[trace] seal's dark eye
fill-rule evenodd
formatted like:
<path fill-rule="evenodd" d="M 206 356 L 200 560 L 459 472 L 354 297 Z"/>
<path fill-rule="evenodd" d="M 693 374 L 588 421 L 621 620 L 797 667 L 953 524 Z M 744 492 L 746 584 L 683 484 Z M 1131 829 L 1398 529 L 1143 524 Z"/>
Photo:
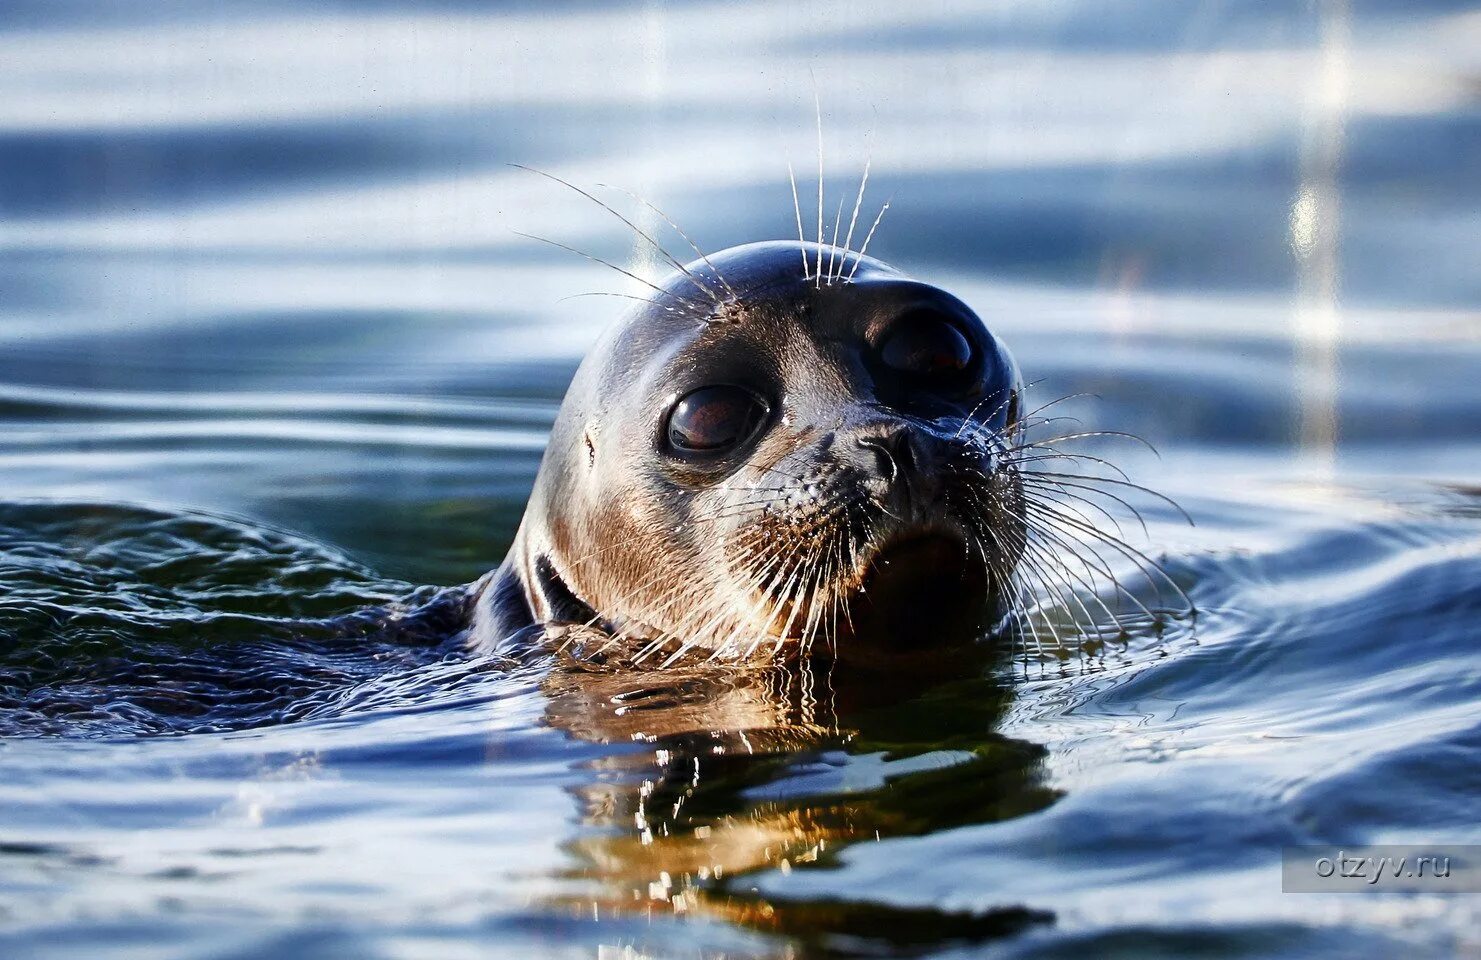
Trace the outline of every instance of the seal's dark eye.
<path fill-rule="evenodd" d="M 670 415 L 668 426 L 668 441 L 677 451 L 715 453 L 736 446 L 751 436 L 766 414 L 767 408 L 761 399 L 745 388 L 729 385 L 702 387 L 684 396 L 675 406 Z"/>
<path fill-rule="evenodd" d="M 972 345 L 954 324 L 938 316 L 927 314 L 912 314 L 895 323 L 881 343 L 879 353 L 884 364 L 897 371 L 918 376 L 949 375 L 963 373 L 971 363 L 973 354 Z"/>

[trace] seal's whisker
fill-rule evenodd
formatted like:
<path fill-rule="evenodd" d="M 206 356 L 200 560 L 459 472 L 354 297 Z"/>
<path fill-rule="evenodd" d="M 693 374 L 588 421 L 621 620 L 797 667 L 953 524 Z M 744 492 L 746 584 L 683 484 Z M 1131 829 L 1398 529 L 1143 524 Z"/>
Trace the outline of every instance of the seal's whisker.
<path fill-rule="evenodd" d="M 1012 600 L 1013 621 L 1017 631 L 1024 657 L 1028 657 L 1028 643 L 1031 638 L 1036 650 L 1042 647 L 1037 626 L 1032 622 L 1030 610 L 1032 593 L 1029 585 L 1024 582 L 1022 577 L 1015 572 L 1010 578 L 1009 582 L 1014 592 Z"/>
<path fill-rule="evenodd" d="M 645 206 L 665 221 L 694 251 L 711 270 L 724 288 L 728 296 L 733 300 L 739 299 L 737 293 L 707 255 L 698 245 L 672 218 L 644 197 L 622 187 L 607 187 L 611 189 L 616 189 Z M 597 186 L 607 186 L 602 183 Z"/>
<path fill-rule="evenodd" d="M 1073 481 L 1103 483 L 1134 490 L 1152 497 L 1166 504 L 1178 512 L 1188 524 L 1193 525 L 1194 521 L 1184 508 L 1169 496 L 1131 481 L 1094 475 L 1035 470 L 1024 472 L 1023 476 L 1033 476 L 1051 478 L 1062 481 Z"/>
<path fill-rule="evenodd" d="M 979 530 L 974 524 L 974 536 L 983 560 L 1002 588 L 1011 591 L 1009 602 L 1009 615 L 1026 658 L 1028 637 L 1032 637 L 1037 646 L 1038 640 L 1037 631 L 1030 619 L 1029 611 L 1031 594 L 1023 573 L 1015 567 L 1011 570 L 1005 570 L 1003 563 L 991 560 L 987 546 L 992 545 L 994 555 L 999 551 L 999 540 L 988 531 Z"/>
<path fill-rule="evenodd" d="M 857 270 L 866 255 L 871 240 L 884 215 L 890 207 L 893 199 L 893 194 L 883 205 L 867 233 L 859 251 L 858 256 L 848 276 L 848 281 L 852 281 Z"/>
<path fill-rule="evenodd" d="M 757 499 L 726 503 L 712 511 L 687 519 L 684 524 L 693 525 L 713 522 L 745 514 L 747 508 L 762 507 L 774 502 L 774 498 L 761 497 Z M 744 489 L 747 494 L 782 493 L 793 489 L 792 485 L 764 486 L 747 485 Z M 791 478 L 797 483 L 802 482 L 800 478 Z M 683 524 L 674 529 L 681 529 Z"/>
<path fill-rule="evenodd" d="M 709 637 L 732 613 L 727 606 L 722 605 L 717 609 L 710 609 L 701 604 L 673 630 L 669 632 L 682 635 L 679 648 L 659 666 L 666 668 L 684 656 L 698 644 L 697 638 Z M 715 645 L 709 659 L 715 659 L 716 655 L 724 652 L 725 644 Z M 696 625 L 690 626 L 690 621 Z"/>
<path fill-rule="evenodd" d="M 830 652 L 836 651 L 838 638 L 838 622 L 840 601 L 831 597 L 826 610 L 828 619 L 824 631 L 824 638 L 827 642 Z M 835 583 L 842 572 L 842 561 L 841 538 L 832 537 L 825 559 L 830 568 L 825 582 Z"/>
<path fill-rule="evenodd" d="M 1185 592 L 1158 563 L 1136 548 L 1090 524 L 1062 515 L 1054 515 L 1053 520 L 1072 526 L 1079 532 L 1106 545 L 1139 567 L 1151 580 L 1164 582 L 1171 587 L 1191 611 L 1195 605 Z M 1025 500 L 1026 509 L 1049 516 L 1053 514 L 1041 501 Z"/>
<path fill-rule="evenodd" d="M 1014 568 L 1023 571 L 1038 578 L 1039 591 L 1029 591 L 1029 595 L 1033 602 L 1025 614 L 1029 616 L 1038 614 L 1043 621 L 1056 647 L 1064 647 L 1064 642 L 1052 618 L 1042 615 L 1042 605 L 1038 595 L 1045 593 L 1053 593 L 1050 585 L 1044 582 L 1042 574 L 1037 573 L 1032 567 L 1024 568 Z M 1034 641 L 1035 651 L 1035 656 L 1042 656 L 1043 648 L 1037 627 L 1031 625 L 1031 635 Z"/>
<path fill-rule="evenodd" d="M 703 310 L 708 310 L 710 305 L 681 294 L 665 289 L 638 275 L 601 258 L 565 244 L 543 237 L 518 231 L 511 231 L 519 236 L 556 247 L 598 264 L 602 265 L 646 286 L 663 296 L 684 302 Z"/>
<path fill-rule="evenodd" d="M 697 606 L 691 606 L 689 612 L 670 628 L 656 627 L 656 635 L 637 655 L 634 662 L 640 663 L 672 643 L 676 645 L 675 651 L 659 666 L 666 667 L 683 658 L 695 646 L 692 639 L 695 629 L 689 627 L 689 623 L 699 621 L 711 613 L 711 608 L 702 603 Z M 693 595 L 689 584 L 681 582 L 675 584 L 665 592 L 672 598 L 663 607 L 661 612 L 665 614 L 678 604 L 693 601 Z"/>
<path fill-rule="evenodd" d="M 778 560 L 769 578 L 758 591 L 761 595 L 775 597 L 771 611 L 745 652 L 744 657 L 749 658 L 764 641 L 776 620 L 787 607 L 787 599 L 790 595 L 792 584 L 805 559 L 796 543 L 788 546 L 786 550 L 777 549 Z"/>
<path fill-rule="evenodd" d="M 833 546 L 838 537 L 831 536 L 821 542 L 814 552 L 819 571 L 814 580 L 810 600 L 811 612 L 809 628 L 805 632 L 804 655 L 810 655 L 819 635 L 827 639 L 827 620 L 834 605 L 831 593 L 826 586 L 835 583 L 838 572 L 834 565 Z"/>
<path fill-rule="evenodd" d="M 786 600 L 791 595 L 792 583 L 804 560 L 796 543 L 790 545 L 772 577 L 763 590 L 764 594 L 777 597 L 772 606 L 773 610 L 741 657 L 748 660 L 767 638 L 767 633 L 786 607 Z"/>
<path fill-rule="evenodd" d="M 1014 589 L 1013 585 L 1018 583 L 1016 572 L 1007 568 L 1007 563 L 1003 559 L 1002 546 L 991 526 L 977 513 L 969 512 L 964 515 L 966 519 L 969 545 L 975 545 L 984 566 L 1001 590 Z M 1018 597 L 1005 598 L 1011 615 L 1015 615 L 1020 624 L 1026 624 L 1020 588 Z"/>
<path fill-rule="evenodd" d="M 720 659 L 739 651 L 739 640 L 759 612 L 758 600 L 742 596 L 723 606 L 719 614 L 697 627 L 689 630 L 685 636 L 689 647 L 695 646 L 701 641 L 707 641 L 711 651 L 709 660 Z M 766 573 L 782 564 L 782 550 L 774 543 L 752 536 L 755 531 L 752 527 L 746 531 L 739 555 L 730 562 L 732 569 L 740 567 L 744 579 L 755 586 Z M 725 632 L 716 643 L 710 635 L 717 635 L 723 627 Z M 735 607 L 743 602 L 743 608 L 738 617 Z M 724 626 L 727 618 L 730 622 L 728 627 Z"/>
<path fill-rule="evenodd" d="M 786 621 L 772 639 L 772 653 L 773 659 L 779 653 L 792 629 L 792 623 L 797 617 L 797 609 L 801 599 L 800 594 L 803 589 L 803 571 L 807 565 L 803 551 L 799 546 L 796 551 L 797 559 L 792 567 L 782 591 L 782 603 L 779 604 L 778 611 L 785 609 L 787 614 Z M 746 653 L 749 658 L 767 637 L 760 636 Z"/>
<path fill-rule="evenodd" d="M 1029 518 L 1025 521 L 1028 533 L 1056 547 L 1080 563 L 1089 577 L 1104 577 L 1113 587 L 1118 599 L 1123 598 L 1128 600 L 1150 619 L 1156 619 L 1155 615 L 1141 601 L 1116 575 L 1107 561 L 1096 552 L 1095 545 L 1073 537 L 1053 528 L 1046 527 Z"/>
<path fill-rule="evenodd" d="M 837 279 L 842 277 L 842 270 L 847 261 L 847 256 L 851 249 L 852 239 L 870 173 L 872 160 L 873 133 L 872 128 L 869 138 L 869 145 L 866 152 L 866 160 L 844 243 L 844 255 L 839 264 Z"/>
<path fill-rule="evenodd" d="M 1018 549 L 1018 564 L 1024 569 L 1036 575 L 1045 590 L 1055 596 L 1061 606 L 1067 608 L 1071 606 L 1070 599 L 1079 605 L 1088 619 L 1093 619 L 1063 575 L 1056 576 L 1056 569 L 1064 566 L 1062 559 L 1045 552 L 1036 553 L 1029 549 L 1030 545 L 1024 536 L 1015 538 Z M 1001 546 L 991 525 L 987 525 L 986 529 L 1001 553 Z M 1005 529 L 1002 533 L 1010 532 Z"/>
<path fill-rule="evenodd" d="M 1037 574 L 1040 579 L 1041 586 L 1046 587 L 1058 606 L 1070 613 L 1071 620 L 1070 624 L 1082 641 L 1088 638 L 1084 625 L 1074 619 L 1074 608 L 1078 607 L 1087 622 L 1094 622 L 1095 618 L 1080 598 L 1080 594 L 1063 574 L 1058 573 L 1058 570 L 1041 561 L 1042 555 L 1026 550 L 1020 555 L 1019 563 Z"/>
<path fill-rule="evenodd" d="M 658 241 L 613 207 L 586 190 L 549 172 L 515 163 L 510 166 L 547 178 L 572 190 L 601 207 L 631 229 L 634 233 L 653 247 L 656 251 L 699 289 L 711 298 L 716 306 L 724 306 L 723 302 L 711 288 L 690 271 Z"/>
<path fill-rule="evenodd" d="M 822 268 L 823 222 L 824 192 L 824 159 L 822 121 L 820 101 L 814 77 L 814 92 L 817 132 L 818 175 L 817 194 L 817 265 L 814 279 L 816 288 L 821 288 Z"/>
<path fill-rule="evenodd" d="M 1101 399 L 1098 394 L 1085 392 L 1063 395 L 1047 402 L 1024 414 L 1025 417 L 1033 417 L 1054 406 L 1075 399 Z"/>
<path fill-rule="evenodd" d="M 999 452 L 1006 456 L 1019 450 L 1030 448 L 1035 445 L 1024 439 L 1028 431 L 1040 429 L 1055 423 L 1070 422 L 1080 426 L 1081 421 L 1072 417 L 1061 416 L 1048 418 L 1028 417 L 1020 417 L 1009 432 L 1020 438 L 1016 445 L 1007 445 L 1008 436 L 998 436 L 990 422 L 984 421 L 972 423 L 972 430 L 968 435 L 969 440 L 979 440 L 990 438 L 1002 440 L 1006 446 Z"/>
<path fill-rule="evenodd" d="M 754 605 L 764 610 L 765 604 L 764 598 L 771 595 L 780 581 L 785 577 L 788 566 L 795 554 L 795 544 L 789 550 L 786 544 L 764 538 L 756 537 L 762 548 L 761 560 L 752 559 L 744 564 L 752 571 L 745 579 L 753 585 Z M 770 617 L 767 623 L 763 626 L 769 626 Z"/>
<path fill-rule="evenodd" d="M 1119 520 L 1102 505 L 1079 493 L 1071 492 L 1076 489 L 1086 490 L 1114 501 L 1124 507 L 1140 525 L 1144 536 L 1150 536 L 1147 525 L 1140 511 L 1127 501 L 1113 494 L 1078 484 L 1036 478 L 1026 472 L 1022 477 L 1022 483 L 1035 487 L 1038 494 L 1049 497 L 1063 497 L 1089 507 L 1105 518 L 1116 528 L 1118 535 L 1124 536 L 1124 531 Z"/>
<path fill-rule="evenodd" d="M 813 573 L 806 592 L 808 612 L 802 628 L 802 651 L 805 656 L 810 650 L 814 641 L 819 624 L 822 610 L 818 597 L 822 587 L 824 573 L 828 571 L 828 567 L 823 563 L 818 551 L 814 549 L 812 559 Z"/>
<path fill-rule="evenodd" d="M 827 535 L 836 531 L 836 522 L 844 508 L 845 501 L 817 518 L 814 529 L 822 531 L 822 537 L 796 539 L 792 549 L 799 562 L 791 568 L 791 573 L 780 594 L 776 609 L 778 615 L 782 609 L 787 609 L 787 619 L 776 636 L 774 643 L 774 653 L 780 650 L 780 646 L 790 634 L 800 612 L 809 582 L 802 574 L 805 567 L 811 567 L 811 573 L 815 576 L 819 573 L 814 551 L 806 551 L 807 545 L 826 540 Z M 775 621 L 775 614 L 766 624 L 768 630 Z"/>
<path fill-rule="evenodd" d="M 992 397 L 987 397 L 977 403 L 960 422 L 957 430 L 953 435 L 953 439 L 960 439 L 969 426 L 974 427 L 969 439 L 980 439 L 991 429 L 989 421 L 1013 402 L 1014 394 L 1011 390 L 1008 396 L 1002 399 L 994 409 L 985 415 L 982 421 L 975 421 L 974 417 L 983 406 L 990 401 Z M 1009 426 L 1014 429 L 1022 429 L 1022 420 Z M 990 439 L 999 439 L 995 433 L 989 436 Z"/>
<path fill-rule="evenodd" d="M 1024 539 L 1023 548 L 1026 555 L 1033 555 L 1055 564 L 1061 578 L 1072 580 L 1082 588 L 1084 592 L 1100 609 L 1108 620 L 1114 623 L 1118 623 L 1118 616 L 1104 603 L 1090 580 L 1078 574 L 1060 557 L 1041 543 L 1037 543 L 1029 539 Z M 1095 618 L 1085 606 L 1080 597 L 1080 593 L 1071 586 L 1070 592 L 1089 622 L 1094 623 Z"/>
<path fill-rule="evenodd" d="M 651 304 L 658 306 L 658 302 L 650 298 L 615 292 L 587 292 L 574 294 L 559 298 L 556 302 L 560 303 L 575 299 L 591 297 L 614 297 L 628 299 Z"/>
<path fill-rule="evenodd" d="M 1080 509 L 1081 504 L 1104 516 L 1120 533 L 1120 523 L 1103 505 L 1076 492 L 1076 487 L 1090 494 L 1105 494 L 1108 500 L 1128 510 L 1145 529 L 1145 523 L 1137 507 L 1112 493 L 1078 484 L 1079 476 L 1050 477 L 1017 471 L 1020 461 L 1027 458 L 1021 456 L 1004 464 L 1005 468 L 1017 472 L 1031 501 L 1024 505 L 1026 513 L 1023 533 L 1015 535 L 1011 529 L 1002 533 L 1016 541 L 1020 555 L 1019 582 L 1038 580 L 1040 589 L 1056 597 L 1061 608 L 1077 608 L 1093 622 L 1086 600 L 1077 595 L 1076 583 L 1092 596 L 1088 599 L 1115 622 L 1115 616 L 1095 589 L 1091 577 L 1104 577 L 1119 598 L 1125 598 L 1153 620 L 1152 612 L 1116 577 L 1113 570 L 1093 552 L 1099 539 L 1118 541 L 1122 546 L 1113 549 L 1132 549 L 1123 539 L 1098 532 L 1089 516 Z M 1074 535 L 1073 541 L 1059 532 L 1057 528 L 1035 521 L 1035 514 Z M 1060 643 L 1059 627 L 1051 620 L 1045 623 Z M 1083 574 L 1071 567 L 1068 561 L 1073 560 L 1084 568 Z M 989 512 L 978 493 L 979 513 Z M 975 536 L 981 538 L 982 523 L 974 524 Z M 1016 618 L 1021 629 L 1025 626 L 1021 608 Z M 1031 499 L 1047 494 L 1055 499 L 1048 501 Z M 1155 567 L 1155 563 L 1141 553 L 1142 561 Z M 1074 510 L 1073 517 L 1063 510 Z"/>
<path fill-rule="evenodd" d="M 658 572 L 635 585 L 632 589 L 625 591 L 610 603 L 612 610 L 620 615 L 630 599 L 668 576 L 667 570 Z M 682 585 L 677 583 L 660 593 L 654 612 L 663 613 L 680 600 Z M 619 627 L 613 641 L 634 639 L 630 632 L 633 622 Z M 611 622 L 608 618 L 599 615 L 585 625 L 592 626 L 604 621 Z M 613 645 L 610 641 L 603 649 Z"/>
<path fill-rule="evenodd" d="M 770 584 L 782 578 L 791 556 L 784 551 L 783 545 L 757 536 L 758 531 L 753 528 L 747 531 L 753 542 L 744 546 L 741 556 L 736 560 L 743 569 L 750 571 L 744 578 L 753 586 L 753 593 L 764 597 L 771 588 Z M 725 646 L 738 642 L 742 631 L 741 625 L 737 625 L 725 642 Z M 760 635 L 747 649 L 743 657 L 749 657 L 761 640 Z M 715 649 L 712 660 L 723 650 L 722 646 Z M 761 552 L 759 561 L 754 554 L 758 546 Z M 751 606 L 755 606 L 761 601 L 753 600 Z"/>
<path fill-rule="evenodd" d="M 833 575 L 831 551 L 818 556 L 819 570 L 812 589 L 810 603 L 811 608 L 810 625 L 805 634 L 803 652 L 804 656 L 810 655 L 820 635 L 826 640 L 827 636 L 827 618 L 831 604 L 825 602 L 824 585 Z"/>
<path fill-rule="evenodd" d="M 1022 449 L 1038 447 L 1052 447 L 1053 444 L 1075 440 L 1099 437 L 1116 437 L 1133 440 L 1145 446 L 1154 454 L 1160 456 L 1155 446 L 1144 438 L 1130 432 L 1111 430 L 1100 430 L 1096 431 L 1086 431 L 1052 437 L 1035 441 L 1022 445 Z"/>
<path fill-rule="evenodd" d="M 690 582 L 680 580 L 665 588 L 641 625 L 645 628 L 655 630 L 656 634 L 633 658 L 633 663 L 642 663 L 649 657 L 672 642 L 679 646 L 668 662 L 674 662 L 693 648 L 693 634 L 700 631 L 696 628 L 690 628 L 689 624 L 711 614 L 711 609 L 702 602 L 671 628 L 658 627 L 652 620 L 665 618 L 672 609 L 681 604 L 693 604 L 695 593 Z M 661 570 L 652 577 L 628 591 L 613 604 L 617 607 L 625 607 L 629 599 L 641 593 L 658 581 L 672 576 L 667 570 Z M 630 626 L 624 626 L 619 633 L 616 640 L 623 642 L 633 638 Z M 711 617 L 710 623 L 718 622 L 727 612 L 723 609 Z M 705 598 L 713 597 L 714 590 L 699 594 Z"/>
<path fill-rule="evenodd" d="M 804 269 L 803 274 L 803 280 L 809 279 L 810 266 L 806 250 L 806 240 L 803 228 L 800 207 L 800 203 L 794 169 L 789 159 L 787 166 L 795 212 L 799 238 L 799 250 L 801 254 Z"/>
<path fill-rule="evenodd" d="M 1020 455 L 1013 458 L 1015 464 L 1021 466 L 1025 464 L 1057 460 L 1079 460 L 1103 466 L 1117 475 L 1121 479 L 1131 483 L 1130 477 L 1119 467 L 1105 459 L 1082 453 L 1061 451 L 1049 453 L 1036 453 L 1029 455 Z"/>
<path fill-rule="evenodd" d="M 687 525 L 698 525 L 741 516 L 774 502 L 774 498 L 762 496 L 756 499 L 727 503 L 713 511 L 687 520 Z M 786 492 L 794 488 L 787 486 L 755 487 L 749 486 L 745 488 L 747 493 L 763 494 Z"/>
<path fill-rule="evenodd" d="M 840 196 L 834 222 L 832 237 L 829 247 L 829 256 L 827 277 L 829 286 L 833 283 L 834 276 L 835 256 L 839 253 L 838 244 L 844 198 Z"/>

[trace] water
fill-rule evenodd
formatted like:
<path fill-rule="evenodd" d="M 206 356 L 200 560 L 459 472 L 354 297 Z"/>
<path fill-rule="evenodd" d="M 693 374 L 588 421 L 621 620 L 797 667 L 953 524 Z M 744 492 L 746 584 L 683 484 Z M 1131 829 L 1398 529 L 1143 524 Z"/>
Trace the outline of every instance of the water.
<path fill-rule="evenodd" d="M 0 953 L 7 957 L 674 956 L 1343 956 L 1374 949 L 1433 955 L 1477 950 L 1478 901 L 1432 894 L 1282 895 L 1279 850 L 1291 843 L 1481 842 L 1481 493 L 1480 12 L 1464 3 L 1023 3 L 684 5 L 218 4 L 9 1 L 0 10 L 0 447 Z M 538 652 L 519 660 L 470 656 L 444 643 L 463 585 L 503 557 L 573 364 L 621 301 L 570 294 L 633 289 L 622 277 L 514 234 L 534 231 L 646 272 L 654 255 L 581 198 L 505 165 L 520 162 L 650 196 L 708 249 L 795 232 L 787 160 L 813 195 L 814 88 L 822 105 L 830 209 L 873 160 L 865 217 L 893 198 L 870 251 L 962 295 L 1009 341 L 1040 399 L 1088 392 L 1064 406 L 1089 426 L 1141 433 L 1161 450 L 1104 446 L 1133 477 L 1177 498 L 1197 523 L 1148 502 L 1146 547 L 1191 594 L 1199 613 L 1107 642 L 992 659 L 904 682 L 719 670 L 667 676 L 583 668 Z"/>

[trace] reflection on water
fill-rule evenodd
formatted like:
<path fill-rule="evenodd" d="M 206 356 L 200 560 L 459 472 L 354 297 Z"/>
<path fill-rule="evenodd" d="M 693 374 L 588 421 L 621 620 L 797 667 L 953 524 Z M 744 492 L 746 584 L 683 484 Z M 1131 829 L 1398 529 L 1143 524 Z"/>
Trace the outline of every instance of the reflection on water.
<path fill-rule="evenodd" d="M 1341 220 L 1339 175 L 1341 170 L 1348 80 L 1349 14 L 1347 0 L 1329 0 L 1320 7 L 1318 75 L 1310 85 L 1311 97 L 1300 157 L 1300 184 L 1291 210 L 1291 240 L 1297 263 L 1296 328 L 1299 356 L 1297 392 L 1301 409 L 1299 432 L 1304 453 L 1316 468 L 1330 471 L 1338 433 L 1336 406 L 1337 361 L 1340 321 L 1338 306 Z"/>
<path fill-rule="evenodd" d="M 11 2 L 0 6 L 0 852 L 0 953 L 7 957 L 676 956 L 1349 956 L 1361 949 L 1438 955 L 1476 949 L 1477 907 L 1464 897 L 1282 896 L 1278 852 L 1289 843 L 1481 842 L 1478 634 L 1481 317 L 1477 262 L 1481 18 L 1463 2 L 1182 3 L 710 4 L 218 3 Z M 586 186 L 686 249 L 627 189 L 658 204 L 706 249 L 797 232 L 787 164 L 813 199 L 815 90 L 822 109 L 827 231 L 870 163 L 861 224 L 890 202 L 870 250 L 965 297 L 1013 348 L 1037 396 L 1091 429 L 1131 430 L 1159 446 L 1088 445 L 1189 509 L 1196 526 L 1155 501 L 1123 533 L 1160 559 L 1198 616 L 1094 625 L 1088 644 L 1052 609 L 1043 640 L 911 676 L 688 667 L 666 672 L 571 659 L 566 635 L 516 658 L 470 655 L 457 637 L 463 585 L 497 564 L 518 521 L 554 412 L 578 357 L 609 318 L 637 283 L 516 235 L 537 232 L 647 276 L 659 260 L 598 209 L 509 163 L 536 166 Z"/>
<path fill-rule="evenodd" d="M 551 702 L 546 721 L 579 737 L 605 743 L 642 742 L 646 749 L 603 764 L 600 779 L 576 791 L 586 824 L 600 830 L 574 844 L 579 874 L 599 883 L 606 897 L 589 901 L 593 914 L 707 913 L 817 946 L 839 936 L 894 946 L 1003 936 L 1052 917 L 1013 905 L 982 913 L 898 909 L 886 903 L 772 899 L 758 895 L 749 878 L 758 872 L 834 865 L 848 845 L 1015 817 L 1044 807 L 1056 796 L 1039 778 L 1042 747 L 1001 737 L 996 730 L 1012 690 L 980 676 L 986 662 L 901 685 L 896 678 L 842 675 L 841 669 L 697 667 L 654 673 L 620 663 L 597 666 L 576 659 L 558 666 L 543 684 Z"/>

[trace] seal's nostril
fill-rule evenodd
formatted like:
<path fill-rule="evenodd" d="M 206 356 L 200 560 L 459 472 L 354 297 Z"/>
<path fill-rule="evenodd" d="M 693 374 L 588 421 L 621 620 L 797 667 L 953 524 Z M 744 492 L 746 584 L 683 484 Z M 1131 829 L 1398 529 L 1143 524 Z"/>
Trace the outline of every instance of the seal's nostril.
<path fill-rule="evenodd" d="M 886 443 L 876 438 L 860 438 L 858 442 L 863 446 L 874 451 L 881 472 L 892 484 L 897 480 L 899 467 L 894 454 Z"/>
<path fill-rule="evenodd" d="M 885 428 L 873 434 L 859 437 L 857 442 L 862 446 L 873 451 L 877 459 L 881 474 L 892 483 L 897 482 L 901 470 L 915 466 L 907 428 L 897 425 Z"/>

